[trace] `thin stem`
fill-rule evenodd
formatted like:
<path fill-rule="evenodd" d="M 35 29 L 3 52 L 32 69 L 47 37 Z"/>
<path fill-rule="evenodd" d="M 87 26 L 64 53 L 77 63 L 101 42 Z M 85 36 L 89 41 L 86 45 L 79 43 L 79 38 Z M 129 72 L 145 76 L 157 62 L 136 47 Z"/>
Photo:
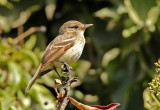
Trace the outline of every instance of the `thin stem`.
<path fill-rule="evenodd" d="M 19 35 L 14 39 L 14 43 L 17 44 L 22 40 L 31 34 L 37 31 L 39 29 L 36 27 L 32 27 L 30 28 L 26 31 L 23 33 Z"/>
<path fill-rule="evenodd" d="M 31 34 L 38 31 L 45 32 L 46 32 L 46 27 L 42 26 L 38 27 L 32 27 L 30 28 L 26 31 L 17 36 L 14 40 L 14 44 L 17 44 L 25 38 Z"/>

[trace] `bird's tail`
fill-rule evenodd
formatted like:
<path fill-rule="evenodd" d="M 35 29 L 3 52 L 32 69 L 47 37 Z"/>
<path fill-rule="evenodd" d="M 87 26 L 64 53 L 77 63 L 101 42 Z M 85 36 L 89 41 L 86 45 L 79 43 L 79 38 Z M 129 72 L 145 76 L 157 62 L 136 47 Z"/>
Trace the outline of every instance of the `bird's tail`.
<path fill-rule="evenodd" d="M 39 67 L 36 72 L 34 76 L 33 76 L 26 89 L 25 92 L 27 94 L 34 83 L 40 76 L 40 72 L 39 74 L 42 64 L 40 64 Z"/>

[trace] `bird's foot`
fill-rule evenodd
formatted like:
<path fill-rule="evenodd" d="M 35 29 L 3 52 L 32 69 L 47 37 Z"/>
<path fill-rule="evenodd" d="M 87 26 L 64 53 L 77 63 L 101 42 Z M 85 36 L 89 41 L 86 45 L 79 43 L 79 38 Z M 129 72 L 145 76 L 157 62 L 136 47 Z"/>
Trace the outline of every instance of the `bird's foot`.
<path fill-rule="evenodd" d="M 66 74 L 71 73 L 69 71 L 73 68 L 71 67 L 67 64 L 68 63 L 62 62 L 63 64 L 61 67 L 62 73 Z"/>
<path fill-rule="evenodd" d="M 62 83 L 65 84 L 66 84 L 69 79 L 69 77 L 65 77 L 64 76 L 60 77 L 62 78 Z"/>
<path fill-rule="evenodd" d="M 78 77 L 74 77 L 70 82 L 71 84 L 78 81 Z"/>
<path fill-rule="evenodd" d="M 69 78 L 70 77 L 62 77 L 64 76 L 61 77 L 62 79 L 63 84 L 66 84 L 68 82 Z M 70 80 L 70 84 L 71 84 L 78 81 L 78 77 L 74 77 L 74 78 Z"/>

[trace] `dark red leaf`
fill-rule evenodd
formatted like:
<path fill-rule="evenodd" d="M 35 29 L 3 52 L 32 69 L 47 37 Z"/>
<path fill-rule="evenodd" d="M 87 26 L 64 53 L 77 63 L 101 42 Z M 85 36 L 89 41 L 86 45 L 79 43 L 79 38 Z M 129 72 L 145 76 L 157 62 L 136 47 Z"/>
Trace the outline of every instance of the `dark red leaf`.
<path fill-rule="evenodd" d="M 116 107 L 120 105 L 120 103 L 112 103 L 106 106 L 94 105 L 90 106 L 93 107 L 98 108 L 104 110 L 112 110 L 116 108 Z"/>

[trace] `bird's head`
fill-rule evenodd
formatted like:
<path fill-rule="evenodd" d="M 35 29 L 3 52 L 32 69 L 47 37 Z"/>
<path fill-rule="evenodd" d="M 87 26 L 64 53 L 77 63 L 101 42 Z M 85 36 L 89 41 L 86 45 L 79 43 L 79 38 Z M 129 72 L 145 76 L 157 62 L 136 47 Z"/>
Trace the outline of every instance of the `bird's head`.
<path fill-rule="evenodd" d="M 70 21 L 69 21 L 63 24 L 60 29 L 59 32 L 59 34 L 64 34 L 66 32 L 77 32 L 84 33 L 85 29 L 93 25 L 94 24 L 84 24 L 78 21 L 72 20 Z"/>

